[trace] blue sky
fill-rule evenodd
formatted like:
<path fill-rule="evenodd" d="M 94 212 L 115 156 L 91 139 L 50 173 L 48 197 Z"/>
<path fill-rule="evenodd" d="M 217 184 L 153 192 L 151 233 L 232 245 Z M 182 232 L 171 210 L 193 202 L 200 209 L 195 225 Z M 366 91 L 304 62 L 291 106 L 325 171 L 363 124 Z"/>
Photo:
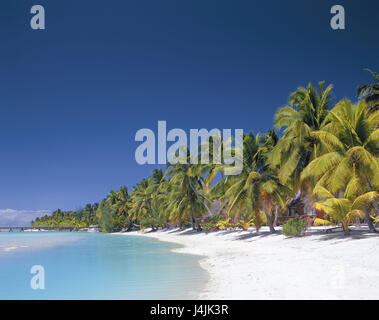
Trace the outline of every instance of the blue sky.
<path fill-rule="evenodd" d="M 135 132 L 142 127 L 156 130 L 158 120 L 166 120 L 168 129 L 181 128 L 187 131 L 191 128 L 240 128 L 258 133 L 271 128 L 275 111 L 286 102 L 291 91 L 310 82 L 322 80 L 335 85 L 334 100 L 348 97 L 354 100 L 357 86 L 371 80 L 363 68 L 368 67 L 379 71 L 379 48 L 377 18 L 379 4 L 376 0 L 350 1 L 275 1 L 169 0 L 111 1 L 37 0 L 4 0 L 0 13 L 0 107 L 1 113 L 0 138 L 0 208 L 18 210 L 76 209 L 90 202 L 101 201 L 110 189 L 116 189 L 123 185 L 132 186 L 151 172 L 155 166 L 140 166 L 135 162 L 134 153 L 138 143 L 134 141 Z M 333 31 L 330 27 L 330 7 L 335 4 L 343 4 L 346 11 L 346 30 Z M 32 4 L 43 4 L 46 11 L 46 30 L 32 30 L 29 25 Z"/>

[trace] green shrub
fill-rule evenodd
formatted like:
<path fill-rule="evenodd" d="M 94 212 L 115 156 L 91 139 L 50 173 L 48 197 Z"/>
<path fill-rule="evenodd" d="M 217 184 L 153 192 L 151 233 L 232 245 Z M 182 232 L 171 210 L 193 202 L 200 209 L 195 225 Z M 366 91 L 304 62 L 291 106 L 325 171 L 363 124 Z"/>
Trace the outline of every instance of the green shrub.
<path fill-rule="evenodd" d="M 307 227 L 307 224 L 306 219 L 296 218 L 295 219 L 291 219 L 286 222 L 282 227 L 282 232 L 285 236 L 289 237 L 290 236 L 299 236 L 303 235 Z"/>
<path fill-rule="evenodd" d="M 208 231 L 214 228 L 215 226 L 215 224 L 208 222 L 206 223 L 204 223 L 204 225 L 202 227 L 203 230 Z"/>
<path fill-rule="evenodd" d="M 210 217 L 208 222 L 204 223 L 204 225 L 202 227 L 203 230 L 208 231 L 216 227 L 219 221 L 223 220 L 224 219 L 223 216 L 216 214 L 215 214 Z"/>

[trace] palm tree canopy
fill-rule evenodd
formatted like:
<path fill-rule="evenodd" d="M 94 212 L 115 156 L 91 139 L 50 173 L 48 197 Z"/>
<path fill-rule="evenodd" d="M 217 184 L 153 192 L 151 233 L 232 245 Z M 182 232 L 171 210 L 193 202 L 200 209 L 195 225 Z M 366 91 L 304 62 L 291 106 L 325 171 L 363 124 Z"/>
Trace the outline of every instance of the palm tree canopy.
<path fill-rule="evenodd" d="M 370 111 L 374 111 L 379 110 L 379 74 L 369 69 L 364 69 L 369 72 L 370 72 L 373 77 L 374 82 L 370 84 L 366 84 L 358 87 L 357 92 L 358 98 L 360 99 L 364 99 L 368 106 L 369 110 Z"/>
<path fill-rule="evenodd" d="M 324 125 L 330 107 L 332 90 L 333 86 L 329 85 L 324 90 L 324 82 L 318 83 L 318 90 L 310 83 L 307 88 L 301 87 L 296 91 L 290 95 L 289 105 L 283 107 L 275 114 L 275 127 L 280 130 L 284 128 L 283 135 L 275 147 L 270 158 L 271 166 L 279 168 L 279 177 L 281 182 L 285 184 L 292 184 L 294 190 L 299 189 L 299 179 L 300 173 L 317 154 L 315 140 L 311 135 L 312 131 L 320 130 Z"/>

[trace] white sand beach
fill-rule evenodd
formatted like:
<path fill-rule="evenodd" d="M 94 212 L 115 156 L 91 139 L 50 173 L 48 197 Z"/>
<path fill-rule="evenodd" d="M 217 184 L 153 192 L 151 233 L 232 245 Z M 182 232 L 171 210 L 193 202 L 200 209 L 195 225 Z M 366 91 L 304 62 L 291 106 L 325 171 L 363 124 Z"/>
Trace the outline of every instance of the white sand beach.
<path fill-rule="evenodd" d="M 350 236 L 344 236 L 341 232 L 335 231 L 330 234 L 326 234 L 323 227 L 313 227 L 307 231 L 307 236 L 296 238 L 286 238 L 280 232 L 272 235 L 263 227 L 259 233 L 246 231 L 219 231 L 206 234 L 205 232 L 198 233 L 189 229 L 184 231 L 174 229 L 145 233 L 138 231 L 118 234 L 123 235 L 139 235 L 182 245 L 176 252 L 201 255 L 200 265 L 210 274 L 210 279 L 206 286 L 204 291 L 199 293 L 199 299 L 379 299 L 379 235 L 353 229 Z"/>

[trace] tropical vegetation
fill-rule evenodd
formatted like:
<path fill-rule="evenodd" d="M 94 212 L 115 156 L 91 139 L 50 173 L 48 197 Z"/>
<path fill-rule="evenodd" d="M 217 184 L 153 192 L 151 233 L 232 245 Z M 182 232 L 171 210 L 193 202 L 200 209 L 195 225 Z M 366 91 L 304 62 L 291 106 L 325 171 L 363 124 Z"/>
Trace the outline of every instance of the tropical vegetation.
<path fill-rule="evenodd" d="M 299 87 L 290 97 L 287 105 L 280 107 L 274 117 L 274 128 L 255 136 L 251 131 L 242 137 L 243 145 L 233 147 L 233 152 L 242 147 L 243 159 L 241 174 L 224 176 L 223 171 L 228 165 L 225 159 L 207 165 L 193 164 L 189 161 L 168 163 L 165 171 L 161 168 L 153 171 L 152 175 L 141 180 L 129 191 L 126 186 L 111 192 L 98 204 L 89 204 L 77 211 L 56 211 L 51 215 L 36 219 L 32 224 L 36 226 L 52 225 L 78 228 L 99 225 L 104 232 L 150 228 L 154 230 L 165 227 L 176 226 L 182 228 L 189 226 L 198 231 L 203 230 L 208 231 L 235 228 L 245 230 L 254 228 L 258 233 L 263 225 L 267 225 L 272 233 L 276 232 L 278 215 L 287 213 L 286 205 L 295 198 L 301 198 L 308 212 L 322 211 L 325 217 L 314 219 L 315 225 L 338 225 L 347 235 L 351 224 L 358 220 L 365 220 L 371 232 L 377 232 L 375 225 L 379 220 L 379 75 L 370 70 L 374 78 L 373 83 L 360 86 L 356 103 L 346 99 L 333 104 L 333 86 L 320 81 L 316 87 L 310 83 L 305 87 Z M 306 227 L 304 218 L 287 221 L 282 232 L 289 235 L 301 235 Z M 210 137 L 206 155 L 213 159 L 213 147 L 216 141 Z M 183 155 L 188 160 L 201 154 L 193 154 L 187 149 L 181 149 Z M 222 143 L 217 146 L 221 149 L 225 147 Z"/>

